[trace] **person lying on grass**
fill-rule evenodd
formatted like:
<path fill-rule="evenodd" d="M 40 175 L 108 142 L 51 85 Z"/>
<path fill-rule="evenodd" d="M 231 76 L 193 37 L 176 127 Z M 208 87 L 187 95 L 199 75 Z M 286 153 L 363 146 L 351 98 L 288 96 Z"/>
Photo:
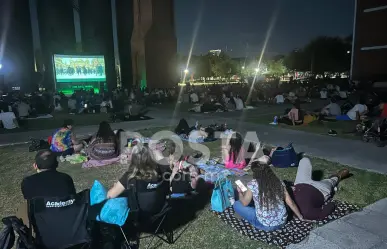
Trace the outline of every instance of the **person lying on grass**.
<path fill-rule="evenodd" d="M 358 104 L 357 104 L 344 115 L 340 115 L 336 116 L 336 120 L 349 121 L 360 120 L 362 116 L 366 115 L 368 112 L 368 108 L 366 104 L 365 105 L 366 101 L 364 97 L 361 97 L 359 100 Z"/>
<path fill-rule="evenodd" d="M 312 180 L 312 165 L 309 158 L 304 158 L 300 160 L 295 181 L 295 184 L 293 188 L 294 198 L 299 209 L 304 218 L 312 220 L 319 220 L 323 219 L 329 215 L 334 211 L 335 207 L 334 202 L 329 202 L 326 206 L 325 204 L 332 196 L 334 189 L 341 180 L 348 177 L 349 173 L 348 169 L 341 170 L 336 174 L 327 179 L 316 181 Z"/>
<path fill-rule="evenodd" d="M 244 193 L 239 187 L 237 188 L 238 194 L 236 197 L 237 201 L 233 205 L 235 212 L 258 229 L 266 231 L 271 231 L 276 230 L 285 225 L 288 217 L 286 206 L 287 204 L 298 219 L 303 220 L 303 216 L 289 194 L 284 184 L 275 174 L 269 166 L 270 162 L 259 161 L 257 160 L 251 163 L 251 168 L 253 172 L 253 180 L 247 184 L 247 189 Z M 253 205 L 250 204 L 253 200 Z"/>

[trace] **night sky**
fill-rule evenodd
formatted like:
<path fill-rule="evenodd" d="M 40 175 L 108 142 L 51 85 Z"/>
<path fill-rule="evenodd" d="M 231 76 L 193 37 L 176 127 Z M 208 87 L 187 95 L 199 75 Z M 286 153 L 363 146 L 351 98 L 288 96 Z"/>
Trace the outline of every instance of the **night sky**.
<path fill-rule="evenodd" d="M 272 17 L 277 12 L 277 20 L 267 47 L 268 55 L 283 54 L 297 48 L 303 47 L 313 38 L 321 35 L 332 36 L 347 36 L 352 34 L 354 14 L 354 0 L 175 0 L 175 13 L 176 33 L 178 41 L 178 52 L 185 55 L 189 52 L 196 23 L 200 20 L 193 54 L 207 53 L 211 49 L 217 49 L 228 50 L 228 54 L 234 57 L 244 57 L 246 53 L 246 45 L 247 43 L 249 57 L 255 57 L 260 53 L 263 42 Z"/>

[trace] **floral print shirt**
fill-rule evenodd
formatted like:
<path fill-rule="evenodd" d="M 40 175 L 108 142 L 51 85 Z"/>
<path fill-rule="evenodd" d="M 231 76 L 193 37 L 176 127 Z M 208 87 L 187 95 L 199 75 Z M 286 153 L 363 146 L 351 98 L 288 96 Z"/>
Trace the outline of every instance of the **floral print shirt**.
<path fill-rule="evenodd" d="M 264 207 L 260 207 L 259 192 L 259 187 L 256 180 L 254 179 L 247 184 L 247 186 L 251 191 L 253 194 L 253 198 L 255 206 L 256 212 L 256 216 L 259 222 L 263 225 L 269 227 L 279 226 L 285 224 L 287 219 L 287 212 L 284 201 L 283 203 L 282 201 L 277 207 L 272 208 L 269 210 Z"/>

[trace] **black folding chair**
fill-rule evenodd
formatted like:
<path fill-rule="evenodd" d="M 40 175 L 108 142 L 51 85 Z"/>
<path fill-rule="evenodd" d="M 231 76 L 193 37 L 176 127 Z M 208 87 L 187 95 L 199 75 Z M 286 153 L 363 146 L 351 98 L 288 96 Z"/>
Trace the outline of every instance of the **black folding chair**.
<path fill-rule="evenodd" d="M 90 248 L 91 239 L 87 227 L 88 223 L 89 191 L 85 190 L 75 195 L 71 195 L 66 197 L 48 197 L 36 198 L 28 201 L 28 207 L 30 234 L 30 238 L 32 239 L 32 227 L 35 234 L 35 242 L 37 248 L 52 249 L 79 248 Z"/>
<path fill-rule="evenodd" d="M 132 180 L 128 185 L 128 204 L 130 208 L 130 220 L 139 234 L 144 233 L 150 233 L 147 236 L 139 237 L 139 241 L 146 238 L 151 238 L 151 239 L 146 248 L 149 248 L 155 238 L 157 237 L 167 243 L 172 244 L 174 243 L 173 230 L 168 227 L 165 221 L 172 208 L 166 200 L 169 187 L 169 182 L 159 182 L 155 188 L 151 189 L 144 189 L 144 187 L 138 184 L 144 184 L 144 182 L 140 183 L 136 180 Z M 146 184 L 152 184 L 151 182 Z"/>

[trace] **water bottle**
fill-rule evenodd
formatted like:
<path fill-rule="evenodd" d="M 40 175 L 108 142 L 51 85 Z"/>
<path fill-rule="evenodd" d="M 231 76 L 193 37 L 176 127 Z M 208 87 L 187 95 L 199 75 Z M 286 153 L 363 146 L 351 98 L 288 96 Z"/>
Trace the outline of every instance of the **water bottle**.
<path fill-rule="evenodd" d="M 273 122 L 273 124 L 278 124 L 278 118 L 279 117 L 275 116 Z"/>
<path fill-rule="evenodd" d="M 234 198 L 233 194 L 230 193 L 229 196 L 229 200 L 232 206 L 235 202 L 235 196 Z"/>

